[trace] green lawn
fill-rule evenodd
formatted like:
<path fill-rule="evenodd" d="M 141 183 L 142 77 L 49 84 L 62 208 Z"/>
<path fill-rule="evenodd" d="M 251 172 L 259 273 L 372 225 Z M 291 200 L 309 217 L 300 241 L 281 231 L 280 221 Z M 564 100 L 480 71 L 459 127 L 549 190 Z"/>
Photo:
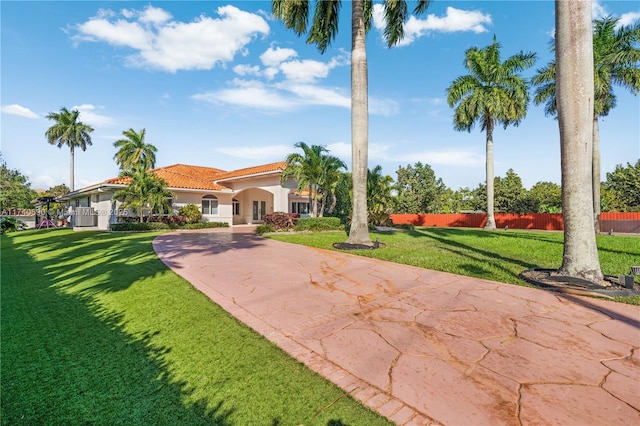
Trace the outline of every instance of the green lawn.
<path fill-rule="evenodd" d="M 422 227 L 412 230 L 385 233 L 371 232 L 371 238 L 386 244 L 385 249 L 353 251 L 353 254 L 388 260 L 393 262 L 513 284 L 527 285 L 518 275 L 524 270 L 537 267 L 542 268 L 557 268 L 561 265 L 563 250 L 563 234 L 558 232 L 502 230 L 488 231 L 477 229 Z M 597 240 L 601 265 L 604 274 L 616 276 L 629 272 L 631 266 L 640 264 L 640 237 L 598 235 Z M 269 238 L 333 250 L 332 243 L 345 241 L 347 237 L 343 231 L 330 233 L 281 233 L 269 234 Z M 616 297 L 616 300 L 627 303 L 640 304 L 640 295 L 629 297 Z"/>
<path fill-rule="evenodd" d="M 15 233 L 1 236 L 1 389 L 0 414 L 2 425 L 71 425 L 75 424 L 136 425 L 378 425 L 389 423 L 348 397 L 342 398 L 343 392 L 288 356 L 264 338 L 242 325 L 160 262 L 152 251 L 151 242 L 157 233 L 112 234 L 63 230 L 41 230 Z"/>

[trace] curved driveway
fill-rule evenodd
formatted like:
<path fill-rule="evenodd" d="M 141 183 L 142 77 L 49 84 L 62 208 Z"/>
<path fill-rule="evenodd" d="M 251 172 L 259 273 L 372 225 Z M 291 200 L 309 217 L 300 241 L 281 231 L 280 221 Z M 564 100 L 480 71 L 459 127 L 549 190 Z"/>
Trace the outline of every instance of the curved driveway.
<path fill-rule="evenodd" d="M 365 404 L 400 425 L 419 424 L 468 425 L 534 425 L 640 424 L 640 307 L 549 292 L 461 276 L 269 240 L 253 235 L 253 228 L 163 234 L 152 243 L 160 259 L 224 309 Z"/>

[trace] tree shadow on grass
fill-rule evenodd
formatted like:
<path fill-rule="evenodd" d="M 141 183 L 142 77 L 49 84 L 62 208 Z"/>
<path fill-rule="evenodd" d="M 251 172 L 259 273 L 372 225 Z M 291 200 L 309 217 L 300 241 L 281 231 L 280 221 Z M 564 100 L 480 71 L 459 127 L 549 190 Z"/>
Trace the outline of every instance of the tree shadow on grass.
<path fill-rule="evenodd" d="M 287 368 L 294 370 L 282 357 L 270 358 L 269 363 L 283 363 L 281 368 L 262 368 L 257 365 L 267 350 L 265 344 L 255 341 L 253 332 L 241 326 L 202 295 L 182 297 L 193 288 L 169 271 L 155 255 L 151 247 L 155 233 L 117 234 L 62 231 L 56 234 L 21 234 L 14 245 L 13 237 L 2 237 L 2 349 L 2 377 L 1 414 L 3 424 L 162 424 L 191 425 L 204 424 L 225 425 L 238 424 L 237 418 L 260 418 L 264 420 L 275 417 L 260 411 L 278 412 L 279 395 L 267 386 L 304 387 Z M 225 362 L 244 352 L 253 354 L 227 370 Z M 207 322 L 206 330 L 191 331 L 191 321 Z M 260 376 L 263 382 L 254 389 L 250 385 L 254 376 Z M 216 329 L 233 329 L 234 339 Z M 301 390 L 301 397 L 319 403 Z M 202 310 L 208 311 L 205 317 L 193 314 Z M 207 348 L 204 353 L 190 348 Z M 189 300 L 186 306 L 175 301 Z"/>
<path fill-rule="evenodd" d="M 44 271 L 59 259 L 54 258 L 36 263 L 14 247 L 11 239 L 2 239 L 3 264 L 1 340 L 2 344 L 2 387 L 1 404 L 2 424 L 166 424 L 187 425 L 210 424 L 226 426 L 232 424 L 229 419 L 235 410 L 222 402 L 213 405 L 202 399 L 186 406 L 184 400 L 190 393 L 185 382 L 175 380 L 168 372 L 168 366 L 162 356 L 171 349 L 152 345 L 153 333 L 143 333 L 134 337 L 123 330 L 123 316 L 100 308 L 89 294 L 68 294 L 57 290 L 52 276 Z"/>
<path fill-rule="evenodd" d="M 448 235 L 454 235 L 469 234 L 468 230 L 461 231 L 461 230 L 438 229 L 438 231 L 432 233 L 430 229 L 410 230 L 408 234 L 417 237 L 426 237 L 431 238 L 443 244 L 441 249 L 471 260 L 479 263 L 476 264 L 468 263 L 460 266 L 472 276 L 487 279 L 492 279 L 489 269 L 479 266 L 478 264 L 483 264 L 489 265 L 495 269 L 500 271 L 513 278 L 513 282 L 525 284 L 518 274 L 521 271 L 515 272 L 504 266 L 506 264 L 514 264 L 520 268 L 529 269 L 539 265 L 519 259 L 500 255 L 492 251 L 485 250 L 447 238 Z M 482 230 L 472 231 L 472 233 L 484 236 L 487 233 L 491 239 L 492 233 Z"/>

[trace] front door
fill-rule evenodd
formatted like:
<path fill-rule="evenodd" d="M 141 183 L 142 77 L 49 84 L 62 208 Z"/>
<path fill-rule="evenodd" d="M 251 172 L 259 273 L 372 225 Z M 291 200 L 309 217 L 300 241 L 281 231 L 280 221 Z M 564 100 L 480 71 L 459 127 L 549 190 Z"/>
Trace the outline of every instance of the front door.
<path fill-rule="evenodd" d="M 255 200 L 254 202 L 253 200 L 253 221 L 260 221 L 262 220 L 262 216 L 266 214 L 266 201 L 259 201 Z"/>

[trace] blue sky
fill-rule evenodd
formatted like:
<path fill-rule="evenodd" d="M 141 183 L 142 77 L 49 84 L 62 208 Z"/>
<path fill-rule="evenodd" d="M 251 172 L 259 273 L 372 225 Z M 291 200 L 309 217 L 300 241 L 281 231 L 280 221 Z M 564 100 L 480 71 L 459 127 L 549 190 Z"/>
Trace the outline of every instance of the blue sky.
<path fill-rule="evenodd" d="M 344 0 L 338 37 L 323 56 L 271 17 L 269 1 L 65 1 L 1 1 L 1 155 L 10 168 L 20 169 L 32 181 L 32 187 L 45 189 L 69 180 L 69 150 L 47 144 L 44 133 L 52 123 L 44 116 L 63 107 L 80 109 L 80 120 L 94 127 L 92 147 L 76 153 L 75 182 L 76 189 L 118 175 L 113 144 L 126 129 L 146 129 L 146 141 L 158 147 L 157 167 L 179 163 L 214 167 L 229 170 L 283 160 L 297 141 L 324 146 L 350 164 L 350 3 Z M 552 1 L 433 1 L 426 16 L 411 18 L 406 27 L 407 36 L 402 45 L 388 50 L 376 27 L 367 36 L 370 105 L 369 154 L 370 169 L 379 164 L 393 178 L 398 167 L 419 161 L 429 164 L 450 188 L 475 187 L 484 180 L 485 135 L 477 128 L 470 133 L 454 131 L 445 92 L 452 80 L 466 72 L 462 65 L 466 48 L 491 44 L 494 34 L 502 45 L 503 59 L 522 50 L 537 52 L 539 59 L 527 78 L 553 58 L 548 46 L 554 29 L 554 5 Z M 544 116 L 543 109 L 532 104 L 522 125 L 494 132 L 496 175 L 502 176 L 512 167 L 527 188 L 539 181 L 560 182 L 560 153 L 557 121 Z M 640 99 L 617 87 L 618 106 L 600 123 L 603 177 L 617 165 L 635 161 L 640 155 Z M 594 17 L 612 14 L 629 23 L 640 18 L 640 8 L 636 1 L 599 1 L 593 3 Z"/>

